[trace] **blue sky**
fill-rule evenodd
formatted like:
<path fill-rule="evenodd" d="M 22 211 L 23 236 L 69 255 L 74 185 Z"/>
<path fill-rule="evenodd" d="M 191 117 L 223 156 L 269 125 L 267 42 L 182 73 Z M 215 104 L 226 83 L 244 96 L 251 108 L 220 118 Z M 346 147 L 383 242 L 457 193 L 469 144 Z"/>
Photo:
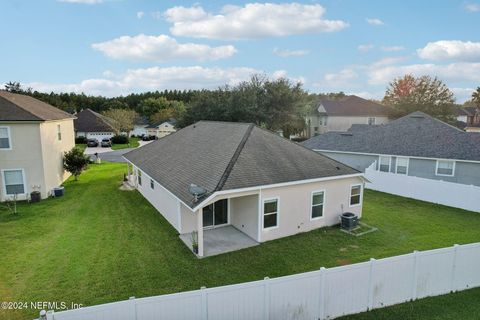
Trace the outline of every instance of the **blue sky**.
<path fill-rule="evenodd" d="M 304 87 L 311 92 L 342 91 L 370 98 L 381 98 L 389 81 L 406 73 L 436 75 L 447 83 L 454 92 L 458 102 L 463 102 L 480 83 L 480 2 L 452 1 L 369 1 L 347 0 L 283 2 L 210 1 L 206 2 L 182 1 L 84 0 L 8 1 L 1 2 L 0 15 L 3 43 L 0 53 L 0 82 L 17 81 L 41 91 L 71 91 L 110 96 L 150 90 L 197 88 L 214 88 L 225 83 L 232 84 L 248 78 L 251 73 L 262 72 L 271 77 L 287 77 L 304 83 Z"/>

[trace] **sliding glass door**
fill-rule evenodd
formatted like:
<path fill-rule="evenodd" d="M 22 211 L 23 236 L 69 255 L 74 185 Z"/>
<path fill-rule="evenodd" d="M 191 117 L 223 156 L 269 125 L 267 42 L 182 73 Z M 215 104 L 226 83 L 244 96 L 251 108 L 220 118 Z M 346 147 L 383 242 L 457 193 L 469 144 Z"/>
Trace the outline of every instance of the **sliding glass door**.
<path fill-rule="evenodd" d="M 206 228 L 218 226 L 228 224 L 228 199 L 223 199 L 203 208 L 203 227 Z"/>

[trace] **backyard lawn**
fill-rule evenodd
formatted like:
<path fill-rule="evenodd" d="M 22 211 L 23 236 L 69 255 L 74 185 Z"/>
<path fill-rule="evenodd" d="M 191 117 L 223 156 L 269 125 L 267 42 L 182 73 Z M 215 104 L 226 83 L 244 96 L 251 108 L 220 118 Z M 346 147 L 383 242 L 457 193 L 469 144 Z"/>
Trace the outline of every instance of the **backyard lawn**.
<path fill-rule="evenodd" d="M 411 252 L 415 249 L 422 250 L 480 241 L 480 214 L 403 198 L 372 191 L 365 192 L 363 221 L 378 228 L 378 231 L 359 237 L 350 236 L 334 228 L 322 229 L 270 242 L 244 250 L 198 260 L 182 243 L 173 227 L 136 191 L 120 191 L 118 188 L 126 168 L 124 164 L 105 163 L 93 166 L 76 181 L 70 180 L 65 183 L 65 197 L 48 200 L 35 204 L 20 204 L 18 215 L 13 215 L 4 209 L 0 210 L 0 301 L 53 301 L 91 305 L 126 299 L 132 296 L 141 297 L 261 279 L 266 276 L 273 277 L 318 269 L 322 266 L 329 267 Z M 357 319 L 390 319 L 390 314 L 403 313 L 402 319 L 416 319 L 423 302 L 409 304 L 382 311 L 375 318 L 368 314 Z M 23 319 L 38 316 L 38 310 L 27 309 L 19 311 L 0 310 L 0 319 Z M 478 289 L 458 294 L 478 300 Z M 468 312 L 468 304 L 452 312 Z M 455 319 L 451 317 L 430 319 Z"/>

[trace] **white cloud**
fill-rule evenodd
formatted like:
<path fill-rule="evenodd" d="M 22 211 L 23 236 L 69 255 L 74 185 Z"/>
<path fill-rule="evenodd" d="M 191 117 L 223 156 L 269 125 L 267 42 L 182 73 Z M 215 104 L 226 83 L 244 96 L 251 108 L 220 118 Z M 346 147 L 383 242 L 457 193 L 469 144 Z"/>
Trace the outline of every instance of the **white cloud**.
<path fill-rule="evenodd" d="M 463 88 L 453 87 L 455 88 L 450 88 L 451 90 L 455 95 L 456 99 L 458 103 L 462 103 L 466 101 L 471 99 L 472 93 L 477 89 L 471 88 Z"/>
<path fill-rule="evenodd" d="M 308 55 L 310 52 L 307 50 L 296 50 L 284 49 L 274 48 L 272 52 L 276 55 L 284 58 L 289 57 L 295 57 Z"/>
<path fill-rule="evenodd" d="M 88 4 L 98 4 L 103 2 L 103 0 L 56 0 L 59 2 L 71 3 Z"/>
<path fill-rule="evenodd" d="M 142 11 L 138 11 L 136 14 L 136 15 L 138 19 L 142 19 L 144 17 L 145 13 Z"/>
<path fill-rule="evenodd" d="M 278 70 L 274 72 L 273 71 L 272 78 L 275 79 L 284 78 L 288 79 L 294 83 L 299 83 L 304 84 L 306 83 L 306 79 L 303 77 L 302 76 L 298 77 L 294 77 L 288 76 L 288 72 L 285 70 Z"/>
<path fill-rule="evenodd" d="M 405 50 L 405 47 L 401 46 L 382 46 L 381 49 L 382 51 L 387 52 L 396 52 Z"/>
<path fill-rule="evenodd" d="M 190 43 L 179 43 L 173 38 L 166 35 L 152 36 L 142 34 L 135 36 L 124 36 L 108 41 L 100 43 L 92 44 L 92 48 L 105 54 L 106 56 L 117 59 L 144 60 L 160 62 L 175 59 L 192 59 L 200 61 L 212 60 L 216 60 L 230 57 L 236 53 L 235 47 L 231 45 L 212 47 L 207 45 Z"/>
<path fill-rule="evenodd" d="M 384 92 L 374 92 L 364 91 L 360 91 L 358 92 L 347 92 L 347 94 L 351 95 L 355 95 L 365 99 L 369 99 L 380 100 L 383 98 L 384 94 Z"/>
<path fill-rule="evenodd" d="M 363 45 L 359 45 L 357 48 L 360 52 L 364 52 L 364 53 L 369 51 L 373 49 L 374 47 L 374 45 L 372 44 L 361 44 Z"/>
<path fill-rule="evenodd" d="M 371 25 L 376 26 L 384 25 L 384 22 L 381 20 L 377 18 L 366 18 L 366 22 Z"/>
<path fill-rule="evenodd" d="M 465 63 L 453 63 L 444 65 L 430 64 L 421 64 L 385 66 L 375 67 L 371 68 L 367 72 L 370 84 L 385 84 L 397 77 L 407 74 L 412 74 L 416 76 L 425 75 L 437 76 L 442 80 L 454 82 L 471 81 L 480 82 L 480 63 Z"/>
<path fill-rule="evenodd" d="M 230 5 L 224 6 L 218 14 L 208 13 L 200 6 L 186 7 L 179 6 L 168 9 L 164 14 L 167 20 L 174 25 L 169 29 L 175 36 L 184 36 L 215 39 L 246 39 L 285 36 L 299 34 L 339 31 L 347 27 L 349 23 L 339 20 L 324 20 L 325 9 L 317 4 L 307 5 L 296 3 L 277 4 L 273 3 L 250 3 L 243 6 L 236 6 Z"/>
<path fill-rule="evenodd" d="M 480 4 L 475 3 L 465 4 L 465 9 L 470 12 L 480 12 Z"/>
<path fill-rule="evenodd" d="M 465 42 L 457 40 L 441 40 L 443 41 L 430 42 L 423 48 L 418 49 L 417 52 L 420 57 L 424 59 L 435 60 L 437 61 L 442 60 L 452 60 L 468 62 L 480 62 L 480 42 L 473 42 L 469 41 Z"/>
<path fill-rule="evenodd" d="M 261 70 L 245 67 L 223 68 L 208 68 L 200 66 L 191 66 L 189 67 L 157 67 L 127 70 L 125 73 L 116 75 L 108 71 L 104 76 L 108 78 L 89 79 L 76 83 L 71 84 L 34 82 L 25 84 L 26 87 L 31 87 L 35 90 L 46 92 L 72 92 L 83 93 L 94 95 L 115 96 L 121 94 L 125 95 L 129 93 L 150 90 L 177 89 L 213 89 L 226 84 L 230 85 L 234 85 L 242 81 L 250 79 L 251 74 L 262 73 Z M 274 74 L 278 77 L 287 77 L 286 71 L 279 70 Z M 304 78 L 294 78 L 288 77 L 293 81 Z"/>
<path fill-rule="evenodd" d="M 357 80 L 358 76 L 357 72 L 352 68 L 345 68 L 340 71 L 341 72 L 335 73 L 329 73 L 325 74 L 324 79 L 325 85 L 329 86 L 330 87 L 334 87 L 349 86 L 353 80 Z"/>

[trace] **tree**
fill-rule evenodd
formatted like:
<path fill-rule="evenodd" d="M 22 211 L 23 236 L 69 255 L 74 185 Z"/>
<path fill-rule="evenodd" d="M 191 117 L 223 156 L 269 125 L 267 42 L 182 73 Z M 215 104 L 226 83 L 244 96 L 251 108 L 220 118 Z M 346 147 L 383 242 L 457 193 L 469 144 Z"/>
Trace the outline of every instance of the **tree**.
<path fill-rule="evenodd" d="M 477 87 L 476 91 L 473 92 L 471 100 L 475 105 L 476 106 L 480 108 L 480 87 Z"/>
<path fill-rule="evenodd" d="M 84 155 L 82 150 L 76 147 L 74 147 L 69 151 L 65 153 L 64 158 L 64 168 L 74 176 L 75 181 L 77 181 L 79 176 L 86 168 L 90 161 L 89 157 L 86 155 Z"/>
<path fill-rule="evenodd" d="M 13 82 L 11 81 L 5 84 L 5 90 L 9 92 L 16 93 L 22 93 L 23 91 L 23 90 L 20 83 L 18 82 Z"/>
<path fill-rule="evenodd" d="M 148 98 L 144 100 L 140 103 L 140 110 L 141 114 L 142 114 L 148 118 L 149 118 L 154 114 L 160 111 L 160 110 L 167 109 L 170 105 L 169 101 L 165 98 L 163 97 L 155 98 L 151 97 L 153 98 Z"/>
<path fill-rule="evenodd" d="M 104 112 L 103 113 L 104 116 L 112 120 L 113 121 L 108 121 L 110 125 L 114 128 L 116 132 L 127 132 L 133 130 L 135 122 L 139 115 L 133 110 L 125 109 L 111 109 Z"/>
<path fill-rule="evenodd" d="M 445 121 L 450 122 L 455 121 L 455 111 L 454 113 L 455 102 L 453 93 L 440 79 L 427 76 L 414 77 L 413 75 L 406 75 L 392 81 L 386 91 L 383 101 L 384 104 L 392 107 L 392 117 L 396 118 L 404 116 L 415 111 L 421 111 Z"/>

